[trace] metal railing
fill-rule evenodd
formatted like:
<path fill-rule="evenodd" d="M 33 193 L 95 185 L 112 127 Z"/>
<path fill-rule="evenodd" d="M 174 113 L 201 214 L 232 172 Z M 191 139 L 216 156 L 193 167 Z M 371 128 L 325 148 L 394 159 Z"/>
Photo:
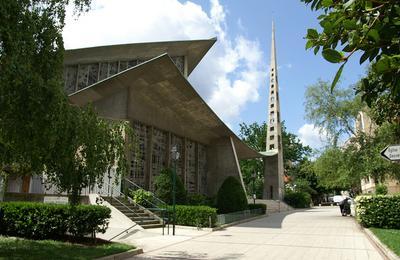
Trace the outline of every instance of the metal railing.
<path fill-rule="evenodd" d="M 129 209 L 130 212 L 134 213 L 136 217 L 141 217 L 128 206 L 120 200 L 117 197 L 124 198 L 132 205 L 136 207 L 140 210 L 152 216 L 156 219 L 161 222 L 162 226 L 162 233 L 164 236 L 164 230 L 166 223 L 164 222 L 168 221 L 168 217 L 167 204 L 153 195 L 154 199 L 159 203 L 157 204 L 146 201 L 154 207 L 148 208 L 143 206 L 137 203 L 128 195 L 115 188 L 115 187 L 107 183 L 103 183 L 106 185 L 101 188 L 100 196 L 104 196 L 106 193 L 108 197 L 116 201 L 120 204 Z M 126 179 L 130 184 L 130 185 L 135 187 L 142 188 L 129 180 Z M 143 224 L 143 220 L 136 221 L 135 219 L 135 223 Z M 156 205 L 163 205 L 162 209 Z M 131 227 L 127 229 L 127 230 L 133 228 Z M 126 230 L 121 233 L 122 235 Z"/>
<path fill-rule="evenodd" d="M 234 222 L 261 215 L 263 215 L 263 209 L 260 208 L 258 209 L 247 210 L 235 212 L 224 214 L 217 215 L 217 223 L 220 225 L 228 224 Z"/>
<path fill-rule="evenodd" d="M 150 199 L 146 198 L 143 198 L 144 202 L 145 200 L 145 205 L 140 205 L 143 206 L 144 208 L 153 209 L 167 209 L 168 204 L 160 199 L 154 195 L 154 193 L 148 191 L 148 193 L 151 197 Z M 124 189 L 129 190 L 129 192 L 136 191 L 140 189 L 144 190 L 144 189 L 130 180 L 126 178 L 125 177 L 123 185 Z M 136 202 L 136 204 L 140 204 L 138 203 Z"/>

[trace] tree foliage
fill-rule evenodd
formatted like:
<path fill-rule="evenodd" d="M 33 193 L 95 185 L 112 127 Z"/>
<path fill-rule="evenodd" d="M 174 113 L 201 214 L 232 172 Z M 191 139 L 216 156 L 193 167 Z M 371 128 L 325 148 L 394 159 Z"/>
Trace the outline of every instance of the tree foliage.
<path fill-rule="evenodd" d="M 282 141 L 283 153 L 285 169 L 287 170 L 295 164 L 303 160 L 307 157 L 310 156 L 312 151 L 310 147 L 302 144 L 296 135 L 287 131 L 286 127 L 282 123 Z M 263 192 L 263 181 L 264 183 L 263 174 L 264 168 L 262 160 L 253 159 L 255 160 L 242 160 L 240 163 L 244 181 L 247 191 L 251 194 L 255 193 L 259 197 L 261 197 Z M 240 125 L 240 136 L 244 142 L 257 151 L 265 151 L 266 147 L 267 125 L 264 121 L 261 125 L 256 122 L 249 125 L 242 123 Z M 252 173 L 257 173 L 255 181 L 255 192 L 253 190 L 253 180 Z"/>
<path fill-rule="evenodd" d="M 124 173 L 126 162 L 123 132 L 127 130 L 127 126 L 99 119 L 91 108 L 80 108 L 71 106 L 63 89 L 63 57 L 64 51 L 62 35 L 66 7 L 71 1 L 78 13 L 88 9 L 90 0 L 18 0 L 0 2 L 0 139 L 0 168 L 3 173 L 14 173 L 45 174 L 51 182 L 61 190 L 73 194 L 71 202 L 76 204 L 81 188 L 95 184 L 112 165 L 118 164 L 117 173 Z"/>
<path fill-rule="evenodd" d="M 355 135 L 354 124 L 359 111 L 363 108 L 363 106 L 360 98 L 354 95 L 354 92 L 349 88 L 344 89 L 340 88 L 336 88 L 330 91 L 329 83 L 325 81 L 319 80 L 316 84 L 308 86 L 305 95 L 305 100 L 304 104 L 305 106 L 306 118 L 316 126 L 320 128 L 327 137 L 329 141 L 333 146 L 337 146 L 339 138 L 344 134 L 347 134 L 348 136 Z"/>
<path fill-rule="evenodd" d="M 384 113 L 394 109 L 384 110 L 384 108 L 392 105 L 398 112 L 400 100 L 400 50 L 399 46 L 400 38 L 399 34 L 400 28 L 400 2 L 396 0 L 341 0 L 337 1 L 329 0 L 300 0 L 311 5 L 311 10 L 323 12 L 318 18 L 322 31 L 318 32 L 314 29 L 308 29 L 306 48 L 314 48 L 315 55 L 322 49 L 321 53 L 324 59 L 332 63 L 342 63 L 330 87 L 333 89 L 338 81 L 344 66 L 351 56 L 358 51 L 361 55 L 360 64 L 366 61 L 372 62 L 371 71 L 356 88 L 370 107 L 377 107 L 385 121 L 399 120 L 399 113 Z M 390 103 L 382 103 L 381 98 L 390 100 Z"/>
<path fill-rule="evenodd" d="M 319 177 L 321 185 L 325 187 L 340 190 L 352 189 L 355 193 L 360 191 L 360 179 L 366 177 L 372 177 L 376 183 L 382 183 L 386 178 L 390 177 L 400 179 L 400 165 L 389 162 L 384 159 L 380 156 L 380 152 L 388 143 L 392 143 L 397 137 L 396 133 L 398 126 L 386 123 L 377 129 L 373 136 L 368 135 L 361 132 L 351 138 L 344 148 L 337 148 L 333 147 L 325 150 L 315 162 L 314 170 Z"/>
<path fill-rule="evenodd" d="M 187 193 L 184 185 L 180 177 L 176 175 L 176 173 L 171 168 L 166 168 L 161 171 L 159 175 L 155 177 L 154 183 L 155 187 L 155 195 L 160 199 L 170 205 L 172 205 L 173 199 L 173 176 L 175 173 L 176 189 L 175 191 L 176 201 L 177 204 L 186 204 Z"/>

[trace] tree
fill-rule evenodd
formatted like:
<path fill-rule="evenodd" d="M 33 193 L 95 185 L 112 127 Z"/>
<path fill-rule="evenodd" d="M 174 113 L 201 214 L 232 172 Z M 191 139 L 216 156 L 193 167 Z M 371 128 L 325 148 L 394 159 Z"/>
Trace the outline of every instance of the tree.
<path fill-rule="evenodd" d="M 356 169 L 359 164 L 348 164 L 352 161 L 349 155 L 339 148 L 335 147 L 331 147 L 324 151 L 317 159 L 314 164 L 314 170 L 318 177 L 319 177 L 320 185 L 327 189 L 340 191 L 341 190 L 347 190 L 351 189 L 359 191 L 360 181 L 360 177 L 359 173 Z"/>
<path fill-rule="evenodd" d="M 310 147 L 302 144 L 295 134 L 289 133 L 283 123 L 282 126 L 282 142 L 284 162 L 284 166 L 286 170 L 288 169 L 310 155 L 312 151 Z M 261 125 L 256 122 L 249 125 L 242 123 L 240 125 L 240 136 L 244 142 L 257 151 L 265 151 L 266 145 L 267 125 L 264 121 Z M 258 173 L 255 180 L 256 188 L 255 193 L 257 197 L 261 197 L 263 193 L 263 172 L 264 170 L 263 161 L 258 159 L 252 160 L 242 160 L 240 164 L 246 189 L 251 193 L 253 193 L 253 189 L 252 182 L 253 180 L 252 173 Z"/>
<path fill-rule="evenodd" d="M 394 115 L 385 113 L 384 107 L 391 105 L 398 111 L 400 100 L 400 53 L 399 44 L 400 38 L 398 34 L 400 27 L 400 3 L 396 0 L 340 0 L 336 1 L 330 0 L 300 0 L 311 5 L 311 10 L 323 12 L 318 18 L 322 29 L 321 33 L 314 29 L 308 29 L 306 39 L 307 37 L 306 49 L 313 48 L 316 55 L 322 47 L 322 56 L 329 62 L 342 64 L 336 74 L 331 86 L 332 90 L 338 81 L 345 65 L 352 55 L 357 52 L 361 53 L 360 64 L 368 60 L 373 63 L 370 69 L 371 73 L 361 80 L 361 84 L 356 86 L 356 90 L 361 93 L 363 98 L 370 107 L 376 106 L 378 111 L 384 112 L 380 115 L 387 121 L 400 120 L 398 112 Z M 386 98 L 391 103 L 381 103 L 381 98 Z"/>
<path fill-rule="evenodd" d="M 162 200 L 168 204 L 172 206 L 172 196 L 173 178 L 174 172 L 171 168 L 166 168 L 161 171 L 159 175 L 155 177 L 154 183 L 155 187 L 155 195 Z M 184 185 L 180 177 L 176 175 L 176 204 L 186 204 L 187 193 L 185 189 Z"/>
<path fill-rule="evenodd" d="M 125 149 L 125 141 L 121 132 L 128 131 L 127 126 L 117 123 L 110 123 L 98 118 L 91 108 L 80 108 L 71 106 L 63 89 L 63 62 L 64 46 L 61 32 L 64 26 L 65 8 L 72 1 L 78 13 L 87 10 L 91 0 L 17 0 L 0 2 L 0 114 L 0 168 L 3 175 L 15 173 L 43 174 L 62 191 L 67 191 L 71 196 L 71 203 L 78 203 L 80 188 L 93 185 L 101 179 L 103 174 L 112 165 L 117 164 L 117 173 L 121 174 L 126 170 Z"/>
<path fill-rule="evenodd" d="M 308 86 L 305 95 L 305 106 L 306 118 L 326 133 L 328 139 L 332 145 L 336 147 L 338 143 L 338 140 L 342 134 L 347 134 L 348 136 L 355 135 L 354 124 L 357 116 L 363 107 L 360 97 L 354 95 L 353 91 L 349 88 L 346 89 L 336 88 L 330 91 L 329 83 L 321 80 L 319 80 L 316 84 Z"/>

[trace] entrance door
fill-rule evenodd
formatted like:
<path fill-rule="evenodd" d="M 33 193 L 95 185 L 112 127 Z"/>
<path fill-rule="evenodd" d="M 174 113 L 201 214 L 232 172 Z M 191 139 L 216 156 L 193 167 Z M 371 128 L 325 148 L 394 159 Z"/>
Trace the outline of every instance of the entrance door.
<path fill-rule="evenodd" d="M 31 177 L 29 176 L 23 176 L 22 188 L 22 192 L 24 193 L 28 193 L 29 192 L 30 182 Z"/>
<path fill-rule="evenodd" d="M 273 187 L 271 184 L 270 189 L 270 199 L 273 199 Z"/>

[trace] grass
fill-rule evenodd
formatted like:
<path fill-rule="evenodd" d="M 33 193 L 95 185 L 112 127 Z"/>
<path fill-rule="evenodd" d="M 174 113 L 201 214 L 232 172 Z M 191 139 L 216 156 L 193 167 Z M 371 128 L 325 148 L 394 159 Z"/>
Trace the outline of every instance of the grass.
<path fill-rule="evenodd" d="M 396 254 L 400 257 L 400 230 L 398 229 L 390 229 L 374 228 L 370 228 L 370 229 L 380 240 L 383 243 L 389 248 Z"/>
<path fill-rule="evenodd" d="M 124 252 L 135 248 L 132 246 L 119 243 L 105 243 L 98 245 L 90 246 L 79 244 L 74 244 L 69 242 L 65 242 L 50 240 L 31 240 L 19 238 L 0 237 L 0 259 L 58 259 L 56 260 L 65 259 L 92 259 L 118 253 Z"/>

